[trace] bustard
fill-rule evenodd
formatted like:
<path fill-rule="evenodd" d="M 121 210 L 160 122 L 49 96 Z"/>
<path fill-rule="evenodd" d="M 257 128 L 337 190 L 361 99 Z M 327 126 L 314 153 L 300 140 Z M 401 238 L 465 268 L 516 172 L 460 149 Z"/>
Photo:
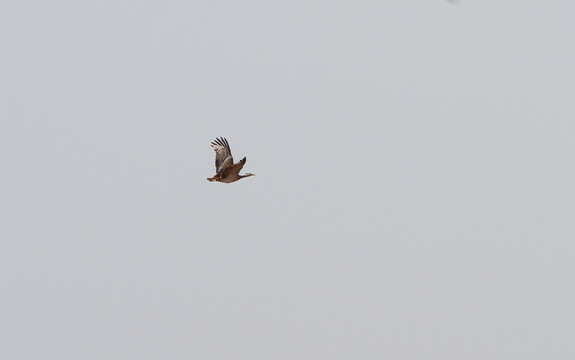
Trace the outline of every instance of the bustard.
<path fill-rule="evenodd" d="M 209 181 L 216 181 L 226 183 L 231 183 L 239 180 L 243 178 L 255 175 L 256 174 L 247 173 L 243 175 L 238 174 L 246 163 L 246 156 L 237 163 L 233 164 L 233 159 L 230 147 L 228 141 L 224 138 L 220 137 L 211 142 L 211 146 L 214 150 L 216 154 L 215 162 L 216 170 L 216 174 L 212 177 L 206 179 Z"/>

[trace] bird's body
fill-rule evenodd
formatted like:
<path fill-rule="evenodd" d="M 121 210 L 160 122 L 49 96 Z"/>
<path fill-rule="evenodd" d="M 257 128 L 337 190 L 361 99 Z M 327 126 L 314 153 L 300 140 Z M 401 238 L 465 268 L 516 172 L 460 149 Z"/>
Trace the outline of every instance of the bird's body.
<path fill-rule="evenodd" d="M 211 142 L 211 146 L 214 150 L 216 154 L 215 164 L 216 168 L 216 175 L 206 180 L 210 181 L 214 181 L 226 183 L 231 183 L 239 180 L 245 177 L 253 176 L 255 174 L 248 173 L 244 175 L 238 174 L 246 163 L 246 159 L 245 157 L 237 163 L 234 164 L 229 144 L 225 138 L 218 138 Z"/>

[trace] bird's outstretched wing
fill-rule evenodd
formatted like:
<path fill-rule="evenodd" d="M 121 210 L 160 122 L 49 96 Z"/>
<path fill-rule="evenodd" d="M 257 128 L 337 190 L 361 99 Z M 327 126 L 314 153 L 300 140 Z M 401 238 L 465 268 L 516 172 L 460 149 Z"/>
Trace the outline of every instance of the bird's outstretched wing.
<path fill-rule="evenodd" d="M 229 167 L 229 171 L 230 173 L 239 175 L 239 173 L 244 166 L 246 162 L 246 157 L 243 157 L 238 163 L 234 164 Z"/>
<path fill-rule="evenodd" d="M 215 164 L 217 173 L 220 173 L 227 168 L 233 165 L 233 159 L 228 141 L 224 138 L 220 137 L 221 138 L 217 138 L 211 142 L 211 146 L 214 150 L 216 154 Z"/>

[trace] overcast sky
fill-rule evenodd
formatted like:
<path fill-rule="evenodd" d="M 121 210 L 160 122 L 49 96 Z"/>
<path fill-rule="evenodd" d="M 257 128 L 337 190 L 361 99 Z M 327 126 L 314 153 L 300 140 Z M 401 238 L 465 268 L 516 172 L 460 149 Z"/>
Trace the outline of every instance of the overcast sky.
<path fill-rule="evenodd" d="M 7 1 L 0 6 L 0 217 L 0 316 L 1 358 L 13 360 L 282 359 L 522 359 L 574 359 L 575 248 L 574 211 L 575 64 L 573 0 L 467 0 L 325 1 L 305 0 L 275 1 L 164 1 L 108 0 L 90 1 Z M 246 171 L 257 175 L 229 185 L 205 181 L 215 173 L 211 139 L 225 135 L 237 160 L 247 155 Z"/>

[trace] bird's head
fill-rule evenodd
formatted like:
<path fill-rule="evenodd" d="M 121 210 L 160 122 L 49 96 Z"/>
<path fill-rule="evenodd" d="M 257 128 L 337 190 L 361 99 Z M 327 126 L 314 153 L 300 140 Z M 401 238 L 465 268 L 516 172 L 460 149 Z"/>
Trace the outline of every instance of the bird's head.
<path fill-rule="evenodd" d="M 255 176 L 255 174 L 251 173 L 247 173 L 243 175 L 239 175 L 240 178 L 243 178 L 251 176 Z"/>

